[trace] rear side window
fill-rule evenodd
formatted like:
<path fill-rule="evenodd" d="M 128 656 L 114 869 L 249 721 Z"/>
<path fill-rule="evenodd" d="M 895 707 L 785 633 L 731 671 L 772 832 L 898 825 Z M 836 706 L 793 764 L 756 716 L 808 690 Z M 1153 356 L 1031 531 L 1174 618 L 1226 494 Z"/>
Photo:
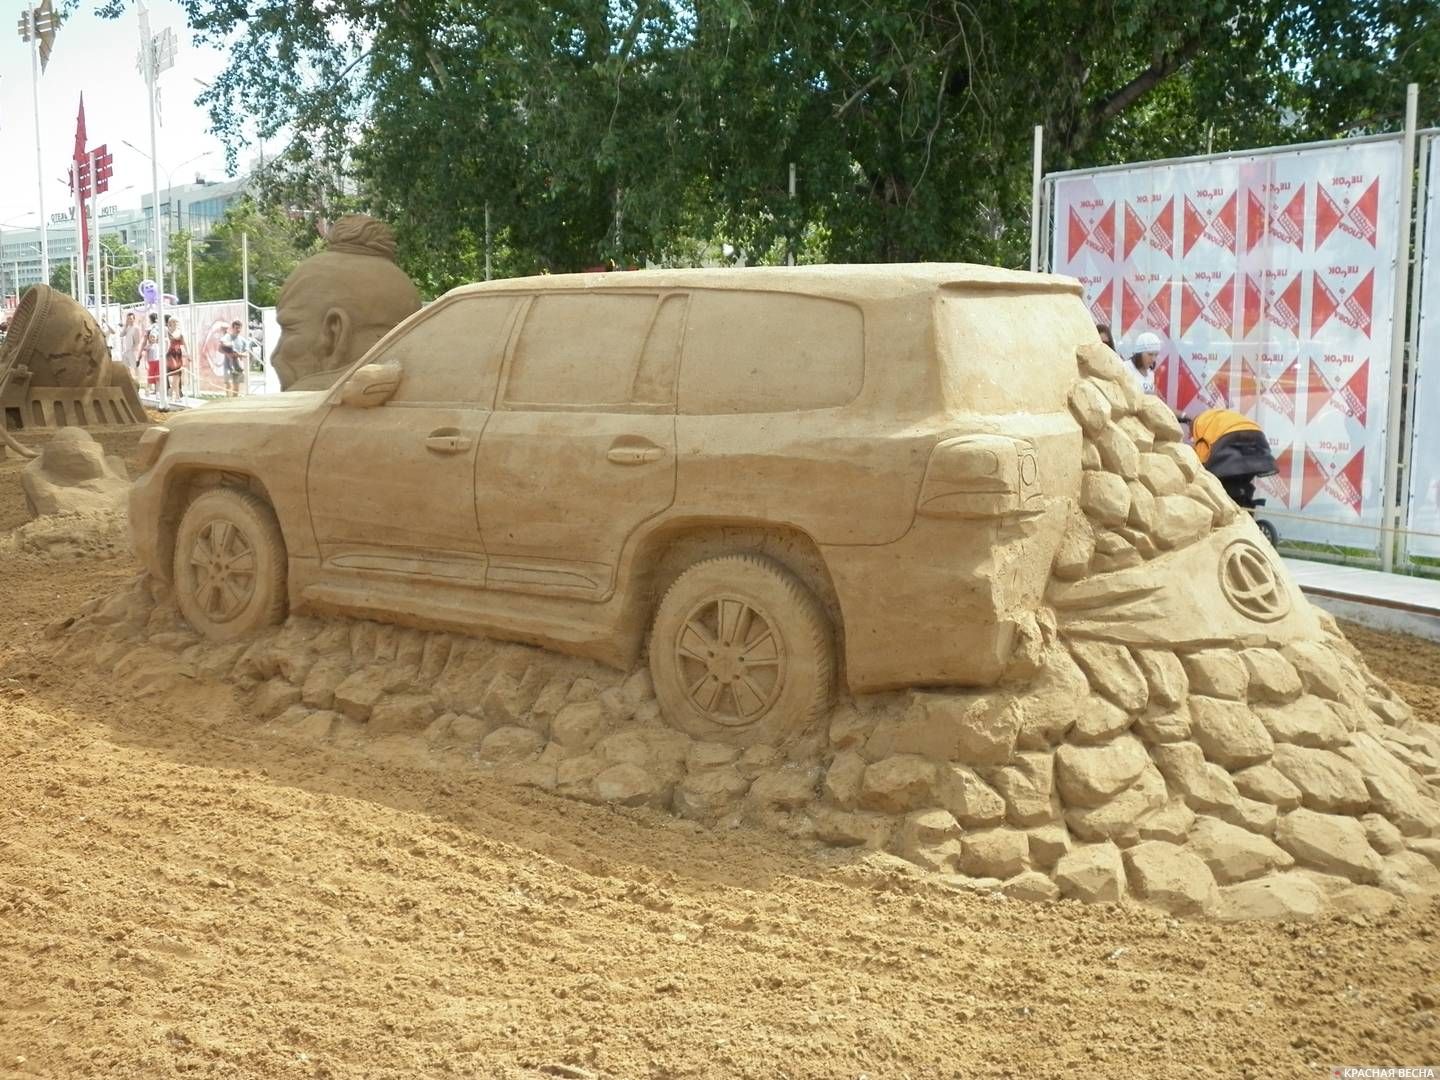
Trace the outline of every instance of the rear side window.
<path fill-rule="evenodd" d="M 858 307 L 841 301 L 782 293 L 698 291 L 692 294 L 685 336 L 678 401 L 680 412 L 695 414 L 732 414 L 822 409 L 846 404 L 856 398 L 863 384 L 865 363 L 863 315 Z"/>
<path fill-rule="evenodd" d="M 1094 327 L 1084 306 L 1075 295 L 1037 290 L 1021 292 L 975 289 L 937 299 L 937 328 L 948 399 L 954 407 L 964 410 L 994 413 L 1065 412 L 1069 391 L 1077 375 L 1076 348 L 1094 337 Z"/>
<path fill-rule="evenodd" d="M 516 298 L 507 296 L 465 297 L 437 304 L 386 349 L 375 362 L 397 361 L 404 371 L 400 385 L 390 402 L 399 403 L 483 404 L 487 409 L 493 400 L 495 384 Z"/>
<path fill-rule="evenodd" d="M 628 404 L 638 381 L 652 396 L 654 379 L 642 372 L 642 354 L 656 311 L 657 295 L 646 293 L 546 293 L 533 298 L 511 360 L 504 398 L 507 405 L 591 406 Z"/>

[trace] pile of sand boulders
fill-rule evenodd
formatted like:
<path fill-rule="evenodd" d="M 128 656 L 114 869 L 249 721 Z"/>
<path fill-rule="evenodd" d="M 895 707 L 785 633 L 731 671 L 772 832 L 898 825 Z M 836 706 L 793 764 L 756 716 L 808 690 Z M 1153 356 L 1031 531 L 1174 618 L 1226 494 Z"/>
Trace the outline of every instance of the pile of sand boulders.
<path fill-rule="evenodd" d="M 1134 901 L 1177 914 L 1222 918 L 1312 918 L 1325 911 L 1372 912 L 1404 896 L 1440 893 L 1440 728 L 1422 721 L 1371 672 L 1329 618 L 1303 601 L 1250 522 L 1199 465 L 1168 408 L 1137 393 L 1112 352 L 1086 348 L 1070 406 L 1083 432 L 1083 483 L 1056 555 L 1046 601 L 1001 687 L 984 691 L 924 690 L 841 700 L 822 721 L 776 745 L 742 746 L 696 740 L 665 723 L 645 666 L 626 673 L 526 646 L 355 620 L 298 617 L 246 644 L 203 643 L 181 620 L 166 586 L 146 579 L 55 627 L 64 651 L 140 690 L 163 690 L 183 677 L 231 680 L 258 723 L 295 739 L 403 753 L 447 767 L 483 771 L 572 798 L 661 810 L 718 826 L 752 824 L 833 849 L 888 852 L 948 883 L 1030 900 Z"/>
<path fill-rule="evenodd" d="M 22 469 L 19 477 L 32 520 L 0 538 L 0 549 L 62 559 L 122 553 L 128 548 L 125 508 L 129 487 L 127 468 L 120 457 L 106 454 L 100 444 L 83 428 L 62 427 Z"/>

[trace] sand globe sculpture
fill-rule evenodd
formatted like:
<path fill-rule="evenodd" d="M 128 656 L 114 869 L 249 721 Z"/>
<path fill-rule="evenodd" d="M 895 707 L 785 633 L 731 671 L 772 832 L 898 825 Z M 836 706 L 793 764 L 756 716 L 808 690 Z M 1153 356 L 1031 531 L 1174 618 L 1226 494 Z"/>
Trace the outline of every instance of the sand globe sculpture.
<path fill-rule="evenodd" d="M 41 283 L 30 288 L 18 303 L 0 359 L 0 372 L 8 372 L 0 389 L 0 402 L 7 429 L 66 426 L 109 426 L 144 422 L 145 417 L 134 381 L 125 365 L 112 361 L 101 330 L 91 314 L 71 297 Z"/>
<path fill-rule="evenodd" d="M 392 328 L 421 307 L 418 290 L 394 261 L 396 246 L 393 230 L 385 223 L 363 214 L 342 216 L 330 229 L 325 250 L 301 262 L 288 277 L 278 299 L 278 319 L 283 333 L 272 359 L 283 390 L 315 390 L 331 387 L 339 375 Z"/>

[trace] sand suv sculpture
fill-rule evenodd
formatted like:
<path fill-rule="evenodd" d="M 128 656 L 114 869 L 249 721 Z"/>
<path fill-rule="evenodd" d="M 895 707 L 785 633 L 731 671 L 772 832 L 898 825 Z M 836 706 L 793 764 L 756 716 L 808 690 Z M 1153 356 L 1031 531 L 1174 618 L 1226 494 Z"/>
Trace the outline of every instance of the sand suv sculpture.
<path fill-rule="evenodd" d="M 1142 440 L 1145 470 L 1160 477 L 1143 510 L 1149 528 L 1130 524 L 1133 480 L 1085 466 L 1096 445 L 1082 440 L 1082 423 L 1097 426 L 1099 454 L 1122 454 L 1104 392 L 1076 379 L 1078 366 L 1119 363 L 1100 346 L 1073 281 L 973 266 L 938 264 L 645 272 L 518 279 L 457 288 L 383 337 L 330 388 L 208 407 L 148 431 L 130 510 L 135 548 L 152 574 L 173 582 L 183 615 L 209 638 L 234 641 L 282 618 L 288 609 L 360 614 L 424 627 L 472 630 L 629 666 L 647 644 L 657 695 L 669 720 L 695 736 L 745 743 L 772 741 L 827 709 L 838 678 L 853 693 L 917 686 L 985 687 L 1034 675 L 1042 640 L 1058 618 L 1071 634 L 1127 644 L 1239 641 L 1278 647 L 1320 633 L 1246 517 L 1211 532 L 1224 500 L 1177 441 Z M 1066 582 L 1078 536 L 1093 537 L 1082 508 L 1115 517 L 1114 529 L 1082 558 L 1107 564 L 1100 579 Z M 1162 402 L 1137 402 L 1145 422 L 1179 430 Z"/>
<path fill-rule="evenodd" d="M 144 423 L 147 418 L 128 367 L 111 359 L 102 330 L 88 311 L 72 298 L 44 284 L 32 286 L 19 300 L 4 346 L 0 348 L 0 428 L 11 430 L 72 426 L 99 427 Z"/>

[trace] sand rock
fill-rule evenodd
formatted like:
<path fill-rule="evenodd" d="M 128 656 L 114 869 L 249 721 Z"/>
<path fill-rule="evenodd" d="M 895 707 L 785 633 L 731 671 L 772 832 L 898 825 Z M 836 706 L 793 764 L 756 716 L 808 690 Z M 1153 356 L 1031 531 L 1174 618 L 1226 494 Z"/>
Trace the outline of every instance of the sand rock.
<path fill-rule="evenodd" d="M 1371 806 L 1395 823 L 1404 835 L 1422 837 L 1440 832 L 1440 804 L 1422 790 L 1421 783 L 1415 773 L 1402 763 L 1374 736 L 1358 732 L 1340 753 L 1357 768 L 1367 792 Z"/>
<path fill-rule="evenodd" d="M 822 787 L 823 796 L 844 809 L 852 809 L 857 805 L 866 768 L 866 762 L 860 755 L 852 750 L 844 750 L 836 755 L 826 772 Z"/>
<path fill-rule="evenodd" d="M 1111 840 L 1124 847 L 1139 841 L 1139 822 L 1152 812 L 1164 806 L 1167 800 L 1167 791 L 1163 776 L 1148 762 L 1135 782 L 1113 798 L 1096 807 L 1070 806 L 1065 812 L 1065 820 L 1070 830 L 1078 839 L 1089 842 Z"/>
<path fill-rule="evenodd" d="M 550 739 L 572 752 L 587 750 L 595 744 L 606 729 L 607 722 L 603 706 L 598 699 L 567 704 L 560 709 L 550 724 Z"/>
<path fill-rule="evenodd" d="M 1053 877 L 1063 896 L 1091 903 L 1119 900 L 1125 889 L 1125 870 L 1120 851 L 1114 844 L 1102 843 L 1075 848 L 1061 857 L 1056 865 Z"/>
<path fill-rule="evenodd" d="M 1123 709 L 1133 711 L 1143 709 L 1148 701 L 1149 689 L 1145 676 L 1127 648 L 1120 645 L 1095 641 L 1075 641 L 1070 644 L 1071 652 L 1095 689 Z"/>
<path fill-rule="evenodd" d="M 1172 652 L 1156 649 L 1137 649 L 1132 653 L 1149 686 L 1151 705 L 1169 709 L 1177 708 L 1184 702 L 1188 693 L 1188 679 L 1181 661 Z"/>
<path fill-rule="evenodd" d="M 783 810 L 796 810 L 808 804 L 815 795 L 817 775 L 813 770 L 791 766 L 762 773 L 752 781 L 748 796 L 757 803 Z"/>
<path fill-rule="evenodd" d="M 630 806 L 643 805 L 657 801 L 662 791 L 662 787 L 655 777 L 639 765 L 626 762 L 610 766 L 597 774 L 592 781 L 596 797 L 603 801 Z"/>
<path fill-rule="evenodd" d="M 1161 548 L 1170 549 L 1184 547 L 1203 536 L 1210 530 L 1213 514 L 1210 509 L 1186 495 L 1174 494 L 1156 496 L 1156 523 L 1153 536 Z"/>
<path fill-rule="evenodd" d="M 1151 754 L 1157 766 L 1171 787 L 1182 796 L 1189 807 L 1196 812 L 1233 813 L 1240 798 L 1230 774 L 1223 767 L 1206 761 L 1200 747 L 1193 743 L 1176 743 L 1152 747 Z"/>
<path fill-rule="evenodd" d="M 815 807 L 810 810 L 810 816 L 815 828 L 815 836 L 824 843 L 839 846 L 879 849 L 886 846 L 894 829 L 894 820 L 887 815 L 861 812 L 853 812 L 830 807 Z"/>
<path fill-rule="evenodd" d="M 1440 839 L 1412 838 L 1405 841 L 1406 849 L 1422 855 L 1438 868 L 1440 868 Z"/>
<path fill-rule="evenodd" d="M 1138 838 L 1142 840 L 1159 840 L 1177 844 L 1183 843 L 1196 819 L 1194 812 L 1179 798 L 1170 799 L 1163 805 L 1143 815 L 1136 823 Z"/>
<path fill-rule="evenodd" d="M 1027 867 L 1029 856 L 1029 842 L 1026 833 L 1005 827 L 985 830 L 966 832 L 963 839 L 962 871 L 973 877 L 1009 878 L 1023 871 Z"/>
<path fill-rule="evenodd" d="M 1220 884 L 1230 884 L 1261 876 L 1274 870 L 1288 868 L 1295 863 L 1292 856 L 1268 838 L 1230 824 L 1209 817 L 1200 819 L 1190 833 L 1186 847 L 1204 861 Z"/>
<path fill-rule="evenodd" d="M 1023 752 L 1017 755 L 1015 764 L 998 770 L 993 778 L 996 791 L 1004 801 L 1007 819 L 1012 825 L 1021 826 L 1037 825 L 1052 820 L 1057 816 L 1058 808 L 1054 802 L 1054 754 L 1047 752 Z"/>
<path fill-rule="evenodd" d="M 260 686 L 251 704 L 251 711 L 262 719 L 269 719 L 278 715 L 301 701 L 301 691 L 279 677 L 269 680 Z"/>
<path fill-rule="evenodd" d="M 1363 815 L 1360 819 L 1371 847 L 1381 855 L 1389 855 L 1404 850 L 1404 841 L 1401 831 L 1390 821 L 1376 812 Z"/>
<path fill-rule="evenodd" d="M 735 804 L 748 790 L 749 784 L 731 765 L 688 775 L 675 789 L 673 797 L 674 810 L 681 816 L 693 820 L 707 820 L 712 819 L 733 808 Z"/>
<path fill-rule="evenodd" d="M 970 765 L 1004 764 L 1011 758 L 1021 724 L 1023 706 L 1020 700 L 1001 695 L 914 692 L 911 696 L 911 705 L 898 725 L 880 725 L 867 743 L 866 754 L 873 760 L 897 754 L 919 755 L 935 762 L 958 760 Z"/>
<path fill-rule="evenodd" d="M 1104 426 L 1101 430 L 1091 436 L 1100 454 L 1102 466 L 1108 473 L 1119 476 L 1127 480 L 1133 479 L 1138 475 L 1139 465 L 1139 452 L 1133 440 L 1117 425 L 1113 423 Z"/>
<path fill-rule="evenodd" d="M 1194 737 L 1208 759 L 1229 769 L 1237 769 L 1267 761 L 1275 749 L 1274 741 L 1258 717 L 1245 704 L 1206 697 L 1192 696 L 1189 704 Z"/>
<path fill-rule="evenodd" d="M 1141 454 L 1138 472 L 1139 479 L 1156 497 L 1179 496 L 1185 489 L 1187 481 L 1179 466 L 1171 456 L 1163 451 Z M 1207 525 L 1210 518 L 1207 513 Z"/>
<path fill-rule="evenodd" d="M 374 733 L 417 733 L 424 730 L 439 712 L 435 703 L 428 695 L 402 694 L 381 699 L 374 706 L 369 714 L 368 727 Z"/>
<path fill-rule="evenodd" d="M 1233 780 L 1238 791 L 1245 797 L 1272 805 L 1285 812 L 1301 805 L 1301 791 L 1271 764 L 1261 764 L 1233 773 Z"/>
<path fill-rule="evenodd" d="M 1276 828 L 1275 841 L 1301 864 L 1323 871 L 1341 875 L 1363 884 L 1374 884 L 1378 879 L 1381 867 L 1380 857 L 1369 847 L 1364 827 L 1353 818 L 1318 813 L 1307 809 L 1299 809 L 1282 816 Z"/>
<path fill-rule="evenodd" d="M 1317 642 L 1298 642 L 1285 646 L 1281 651 L 1282 656 L 1292 664 L 1306 692 L 1332 700 L 1338 699 L 1344 687 L 1344 679 L 1335 654 L 1326 646 Z"/>
<path fill-rule="evenodd" d="M 1363 776 L 1351 762 L 1331 751 L 1306 748 L 1287 743 L 1276 746 L 1273 765 L 1300 790 L 1303 806 L 1309 809 L 1329 813 L 1360 814 L 1369 808 L 1370 799 Z"/>
<path fill-rule="evenodd" d="M 538 754 L 544 746 L 544 738 L 529 728 L 510 726 L 496 729 L 486 736 L 479 746 L 478 755 L 480 760 L 496 764 L 507 764 L 521 762 Z"/>
<path fill-rule="evenodd" d="M 1034 902 L 1051 901 L 1060 899 L 1060 889 L 1047 875 L 1037 871 L 1026 871 L 1005 882 L 1001 890 L 1004 895 L 1012 899 Z"/>
<path fill-rule="evenodd" d="M 128 495 L 129 485 L 125 465 L 119 457 L 106 457 L 103 449 L 90 433 L 78 427 L 61 427 L 40 451 L 38 456 L 26 464 L 21 472 L 21 485 L 33 514 L 40 516 L 63 514 L 99 514 L 122 509 Z"/>
<path fill-rule="evenodd" d="M 1077 580 L 1087 573 L 1095 551 L 1095 530 L 1085 515 L 1076 508 L 1071 512 L 1052 566 L 1054 575 L 1064 580 Z"/>
<path fill-rule="evenodd" d="M 968 767 L 959 765 L 940 765 L 936 772 L 935 792 L 938 803 L 950 812 L 967 828 L 998 824 L 1005 816 L 1005 801 L 984 780 Z"/>
<path fill-rule="evenodd" d="M 1283 706 L 1258 706 L 1255 711 L 1275 741 L 1320 749 L 1334 749 L 1343 745 L 1349 738 L 1349 733 L 1334 704 L 1315 696 L 1305 696 Z"/>
<path fill-rule="evenodd" d="M 960 863 L 962 852 L 960 825 L 951 814 L 944 810 L 932 809 L 912 813 L 906 816 L 896 833 L 894 842 L 897 852 L 909 861 L 932 871 L 954 871 Z"/>
<path fill-rule="evenodd" d="M 1218 920 L 1226 922 L 1253 920 L 1309 921 L 1318 917 L 1325 906 L 1325 898 L 1320 887 L 1300 874 L 1291 873 L 1262 878 L 1222 887 L 1212 915 Z"/>
<path fill-rule="evenodd" d="M 1086 435 L 1093 436 L 1101 432 L 1111 420 L 1112 410 L 1108 398 L 1096 388 L 1094 384 L 1084 379 L 1080 379 L 1073 385 L 1069 398 L 1070 410 Z"/>
<path fill-rule="evenodd" d="M 1131 735 L 1125 734 L 1106 744 L 1091 746 L 1064 745 L 1056 751 L 1057 782 L 1060 793 L 1067 805 L 1080 807 L 1097 806 L 1118 794 L 1134 782 L 1150 762 L 1143 743 Z"/>
<path fill-rule="evenodd" d="M 733 764 L 740 757 L 740 750 L 736 747 L 718 742 L 698 741 L 690 745 L 686 759 L 687 770 L 691 772 L 701 772 L 709 769 L 720 768 Z"/>
<path fill-rule="evenodd" d="M 1251 649 L 1241 650 L 1240 656 L 1249 674 L 1249 695 L 1251 701 L 1265 701 L 1283 703 L 1292 701 L 1302 693 L 1301 679 L 1295 668 L 1277 651 L 1270 649 Z"/>
<path fill-rule="evenodd" d="M 385 691 L 387 676 L 383 669 L 371 667 L 356 671 L 344 679 L 335 689 L 333 695 L 333 708 L 347 718 L 359 722 L 367 720 L 372 709 Z"/>
<path fill-rule="evenodd" d="M 1126 710 L 1102 697 L 1092 694 L 1077 702 L 1074 722 L 1069 731 L 1069 736 L 1074 742 L 1085 743 L 1106 742 L 1132 727 L 1132 717 Z"/>
<path fill-rule="evenodd" d="M 1225 650 L 1211 649 L 1188 654 L 1181 658 L 1188 677 L 1190 691 L 1194 694 L 1239 701 L 1245 700 L 1248 683 L 1248 672 L 1240 658 L 1233 653 Z"/>
<path fill-rule="evenodd" d="M 1029 844 L 1030 858 L 1033 865 L 1045 867 L 1051 866 L 1071 849 L 1071 841 L 1067 828 L 1061 823 L 1053 823 L 1031 828 L 1026 833 Z"/>
<path fill-rule="evenodd" d="M 1176 465 L 1182 477 L 1182 485 L 1193 480 L 1203 469 L 1192 447 L 1180 441 L 1168 442 L 1161 441 L 1156 443 L 1155 454 L 1166 458 Z"/>
<path fill-rule="evenodd" d="M 838 750 L 857 749 L 868 740 L 874 728 L 874 722 L 861 714 L 851 705 L 836 710 L 829 727 L 829 737 L 831 745 Z"/>
<path fill-rule="evenodd" d="M 1151 745 L 1186 741 L 1192 737 L 1192 722 L 1188 705 L 1162 712 L 1148 712 L 1135 720 L 1132 730 L 1147 743 Z"/>
<path fill-rule="evenodd" d="M 1179 443 L 1183 436 L 1183 431 L 1175 414 L 1158 396 L 1142 395 L 1136 416 L 1152 433 L 1156 441 Z"/>
<path fill-rule="evenodd" d="M 934 804 L 937 773 L 934 763 L 916 755 L 894 755 L 867 767 L 863 777 L 859 801 L 862 808 L 889 813 L 903 813 Z"/>
<path fill-rule="evenodd" d="M 1381 868 L 1377 884 L 1388 891 L 1400 896 L 1418 896 L 1433 895 L 1440 891 L 1440 870 L 1424 855 L 1416 851 L 1405 850 L 1381 858 Z"/>
<path fill-rule="evenodd" d="M 1095 471 L 1083 473 L 1080 505 L 1086 515 L 1099 524 L 1111 527 L 1125 525 L 1129 510 L 1129 493 L 1124 480 L 1120 477 L 1106 472 Z"/>
<path fill-rule="evenodd" d="M 1215 901 L 1215 879 L 1204 861 L 1179 846 L 1161 841 L 1146 841 L 1124 851 L 1123 856 L 1132 892 L 1150 904 L 1177 915 L 1195 914 L 1205 909 Z"/>

